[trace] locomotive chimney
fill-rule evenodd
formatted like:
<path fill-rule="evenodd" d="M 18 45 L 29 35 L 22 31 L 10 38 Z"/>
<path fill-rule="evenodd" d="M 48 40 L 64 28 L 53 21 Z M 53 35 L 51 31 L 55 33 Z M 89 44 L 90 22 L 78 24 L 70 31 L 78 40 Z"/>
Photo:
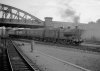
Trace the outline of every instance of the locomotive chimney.
<path fill-rule="evenodd" d="M 44 25 L 47 27 L 53 27 L 52 18 L 53 17 L 45 17 Z"/>

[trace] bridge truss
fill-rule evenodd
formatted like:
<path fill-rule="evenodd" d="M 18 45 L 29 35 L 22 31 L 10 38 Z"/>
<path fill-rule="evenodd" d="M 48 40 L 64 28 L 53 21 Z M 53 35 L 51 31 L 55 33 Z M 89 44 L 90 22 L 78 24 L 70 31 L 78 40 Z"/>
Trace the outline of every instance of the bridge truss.
<path fill-rule="evenodd" d="M 7 22 L 14 24 L 15 23 L 20 24 L 24 24 L 33 25 L 31 24 L 35 25 L 34 24 L 38 25 L 39 24 L 40 26 L 41 22 L 43 25 L 43 21 L 36 17 L 24 11 L 14 7 L 3 4 L 0 4 L 0 22 L 2 22 L 9 23 Z"/>

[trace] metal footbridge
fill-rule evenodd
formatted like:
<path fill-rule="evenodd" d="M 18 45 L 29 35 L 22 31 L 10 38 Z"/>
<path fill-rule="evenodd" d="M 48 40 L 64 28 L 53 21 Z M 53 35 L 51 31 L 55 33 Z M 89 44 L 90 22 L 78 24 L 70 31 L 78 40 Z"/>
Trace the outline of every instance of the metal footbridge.
<path fill-rule="evenodd" d="M 14 7 L 8 5 L 2 4 L 0 2 L 0 28 L 2 26 L 9 27 L 13 27 L 26 28 L 34 28 L 45 27 L 43 26 L 44 22 L 38 18 L 24 11 Z"/>

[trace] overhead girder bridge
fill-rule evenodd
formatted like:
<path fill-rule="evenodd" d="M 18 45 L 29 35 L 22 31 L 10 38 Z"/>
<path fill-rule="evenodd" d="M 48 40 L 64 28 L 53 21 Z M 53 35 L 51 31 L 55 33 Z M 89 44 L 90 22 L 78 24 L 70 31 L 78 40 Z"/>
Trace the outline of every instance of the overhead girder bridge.
<path fill-rule="evenodd" d="M 0 4 L 0 26 L 13 27 L 20 27 L 27 28 L 25 27 L 29 28 L 33 28 L 44 27 L 43 22 L 43 21 L 36 17 L 24 11 L 14 7 L 8 5 L 2 4 Z"/>

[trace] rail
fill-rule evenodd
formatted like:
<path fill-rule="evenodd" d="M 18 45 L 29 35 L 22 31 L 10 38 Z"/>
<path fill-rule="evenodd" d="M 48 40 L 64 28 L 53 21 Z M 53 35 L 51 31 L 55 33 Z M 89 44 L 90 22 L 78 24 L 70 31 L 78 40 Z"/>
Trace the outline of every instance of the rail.
<path fill-rule="evenodd" d="M 8 43 L 7 52 L 9 56 L 8 55 L 10 63 L 10 64 L 13 70 L 14 71 L 14 70 L 18 70 L 22 69 L 20 70 L 31 71 L 40 71 L 40 70 L 35 68 L 32 66 L 31 65 L 29 62 L 29 60 L 23 55 L 25 54 L 21 54 L 23 53 L 18 49 L 17 48 L 12 42 L 12 41 L 9 40 Z"/>

